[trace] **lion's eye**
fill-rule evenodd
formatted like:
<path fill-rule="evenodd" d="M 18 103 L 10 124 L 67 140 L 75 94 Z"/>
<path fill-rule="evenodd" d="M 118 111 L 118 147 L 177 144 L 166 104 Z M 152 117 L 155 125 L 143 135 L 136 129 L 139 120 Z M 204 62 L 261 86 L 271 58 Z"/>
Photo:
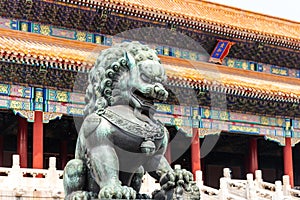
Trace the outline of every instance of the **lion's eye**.
<path fill-rule="evenodd" d="M 138 61 L 139 62 L 144 60 L 144 56 L 141 54 L 137 54 L 139 55 L 135 56 L 136 61 Z"/>
<path fill-rule="evenodd" d="M 152 82 L 150 78 L 144 74 L 141 74 L 141 79 L 146 82 L 149 83 L 151 83 Z"/>

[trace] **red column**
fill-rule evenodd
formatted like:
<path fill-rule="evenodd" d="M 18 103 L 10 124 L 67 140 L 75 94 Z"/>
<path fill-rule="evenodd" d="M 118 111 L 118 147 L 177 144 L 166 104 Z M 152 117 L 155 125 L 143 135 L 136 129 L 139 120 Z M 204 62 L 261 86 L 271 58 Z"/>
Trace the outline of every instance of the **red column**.
<path fill-rule="evenodd" d="M 170 165 L 172 161 L 171 158 L 171 143 L 169 143 L 166 150 L 165 155 L 164 153 L 166 160 L 167 158 L 167 160 Z"/>
<path fill-rule="evenodd" d="M 17 147 L 17 153 L 19 154 L 20 158 L 20 167 L 25 168 L 27 168 L 28 154 L 27 150 L 28 142 L 28 123 L 26 119 L 21 117 L 18 117 L 19 126 L 18 127 Z"/>
<path fill-rule="evenodd" d="M 60 146 L 60 153 L 61 163 L 61 167 L 63 170 L 67 162 L 67 149 L 68 141 L 66 140 L 62 140 Z"/>
<path fill-rule="evenodd" d="M 201 170 L 200 155 L 200 148 L 199 137 L 198 128 L 193 128 L 193 134 L 191 148 L 192 168 L 192 172 L 194 175 L 195 178 L 196 172 L 197 170 Z"/>
<path fill-rule="evenodd" d="M 287 138 L 289 137 L 285 138 L 285 146 L 283 148 L 284 166 L 284 173 L 285 175 L 289 175 L 290 179 L 290 184 L 292 188 L 294 185 L 293 167 L 292 150 L 291 142 L 291 138 Z"/>
<path fill-rule="evenodd" d="M 4 149 L 4 145 L 3 147 L 4 141 L 4 136 L 2 135 L 0 135 L 0 167 L 3 167 L 4 163 L 3 162 L 3 158 L 4 152 L 3 154 Z"/>
<path fill-rule="evenodd" d="M 42 169 L 43 167 L 43 112 L 39 111 L 35 111 L 35 120 L 33 126 L 33 168 Z"/>
<path fill-rule="evenodd" d="M 250 138 L 249 141 L 249 170 L 250 173 L 255 174 L 255 171 L 258 170 L 258 160 L 257 143 L 257 139 L 255 138 Z"/>

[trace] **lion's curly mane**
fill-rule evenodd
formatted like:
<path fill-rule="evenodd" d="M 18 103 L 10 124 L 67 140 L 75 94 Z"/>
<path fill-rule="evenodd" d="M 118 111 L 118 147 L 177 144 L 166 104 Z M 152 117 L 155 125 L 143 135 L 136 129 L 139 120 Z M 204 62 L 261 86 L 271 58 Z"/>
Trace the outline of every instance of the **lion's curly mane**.
<path fill-rule="evenodd" d="M 105 50 L 101 51 L 95 63 L 94 67 L 90 70 L 88 78 L 88 86 L 86 90 L 85 100 L 86 104 L 84 111 L 84 115 L 86 116 L 100 109 L 105 109 L 106 107 L 117 103 L 120 98 L 126 99 L 130 95 L 127 88 L 123 88 L 128 80 L 128 76 L 124 76 L 127 72 L 128 74 L 130 69 L 128 62 L 124 53 L 131 54 L 134 59 L 136 63 L 149 59 L 150 60 L 155 60 L 159 61 L 156 51 L 152 50 L 146 45 L 142 44 L 138 42 L 122 42 L 124 43 L 117 44 Z"/>

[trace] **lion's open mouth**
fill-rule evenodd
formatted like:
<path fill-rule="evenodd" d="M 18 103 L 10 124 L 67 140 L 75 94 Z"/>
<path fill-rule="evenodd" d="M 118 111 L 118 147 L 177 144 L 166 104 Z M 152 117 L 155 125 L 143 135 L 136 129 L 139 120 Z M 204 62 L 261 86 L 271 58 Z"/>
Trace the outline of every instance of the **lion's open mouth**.
<path fill-rule="evenodd" d="M 139 101 L 142 106 L 151 107 L 153 107 L 154 103 L 154 98 L 149 95 L 143 93 L 137 89 L 136 89 L 132 91 L 132 94 L 135 99 Z"/>

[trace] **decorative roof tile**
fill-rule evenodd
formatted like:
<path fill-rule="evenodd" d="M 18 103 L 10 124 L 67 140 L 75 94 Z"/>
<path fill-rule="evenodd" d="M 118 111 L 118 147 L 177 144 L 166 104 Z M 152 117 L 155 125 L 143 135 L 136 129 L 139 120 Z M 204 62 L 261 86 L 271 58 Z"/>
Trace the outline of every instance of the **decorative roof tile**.
<path fill-rule="evenodd" d="M 110 0 L 109 2 L 112 4 L 126 5 L 135 9 L 162 14 L 168 14 L 177 17 L 200 22 L 206 22 L 213 25 L 219 25 L 225 27 L 233 28 L 237 30 L 252 32 L 254 34 L 261 34 L 269 36 L 276 36 L 282 39 L 290 38 L 293 40 L 300 40 L 300 23 L 292 21 L 253 12 L 231 7 L 205 1 L 189 0 Z M 94 2 L 104 2 L 101 0 L 94 0 Z"/>
<path fill-rule="evenodd" d="M 83 42 L 73 41 L 51 37 L 47 36 L 47 37 L 35 34 L 23 33 L 18 31 L 14 31 L 5 29 L 0 29 L 0 53 L 4 59 L 10 56 L 14 57 L 22 58 L 26 60 L 32 59 L 41 61 L 50 62 L 65 63 L 77 65 L 85 67 L 89 67 L 93 66 L 93 61 L 92 57 L 96 56 L 94 50 L 99 47 L 94 44 L 87 44 Z"/>
<path fill-rule="evenodd" d="M 228 93 L 244 96 L 270 100 L 271 99 L 280 101 L 295 102 L 300 103 L 300 80 L 295 78 L 289 78 L 268 74 L 264 74 L 257 72 L 240 69 L 234 69 L 223 66 L 208 63 L 198 62 L 193 62 L 193 66 L 185 67 L 179 66 L 174 64 L 179 62 L 174 59 L 174 63 L 165 65 L 166 70 L 169 77 L 174 85 L 183 85 L 183 82 L 191 87 L 198 88 L 202 88 L 205 90 Z M 161 59 L 163 63 L 165 59 Z"/>
<path fill-rule="evenodd" d="M 166 67 L 166 71 L 170 81 L 170 84 L 190 87 L 245 96 L 266 99 L 274 99 L 280 101 L 300 103 L 300 79 L 286 77 L 239 69 L 234 69 L 229 67 L 202 62 L 192 61 L 164 56 L 159 56 Z M 12 61 L 22 63 L 32 62 L 34 60 L 48 64 L 57 63 L 65 69 L 69 69 L 73 66 L 81 67 L 87 70 L 91 68 L 99 51 L 108 47 L 94 44 L 51 37 L 49 36 L 42 36 L 35 34 L 26 34 L 16 31 L 0 29 L 0 58 L 5 61 Z"/>

